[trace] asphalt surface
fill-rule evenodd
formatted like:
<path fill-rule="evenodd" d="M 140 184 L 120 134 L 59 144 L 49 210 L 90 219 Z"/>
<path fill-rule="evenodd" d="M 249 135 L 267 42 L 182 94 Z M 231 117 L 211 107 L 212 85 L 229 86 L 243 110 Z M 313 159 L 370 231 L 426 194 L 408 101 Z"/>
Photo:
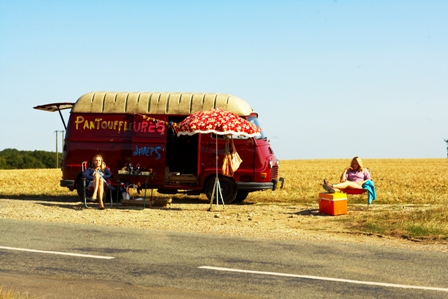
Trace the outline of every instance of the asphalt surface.
<path fill-rule="evenodd" d="M 331 242 L 284 241 L 170 232 L 114 228 L 98 226 L 32 222 L 1 219 L 0 224 L 0 285 L 17 290 L 38 298 L 263 298 L 448 298 L 448 257 L 447 253 L 418 251 L 366 245 Z"/>

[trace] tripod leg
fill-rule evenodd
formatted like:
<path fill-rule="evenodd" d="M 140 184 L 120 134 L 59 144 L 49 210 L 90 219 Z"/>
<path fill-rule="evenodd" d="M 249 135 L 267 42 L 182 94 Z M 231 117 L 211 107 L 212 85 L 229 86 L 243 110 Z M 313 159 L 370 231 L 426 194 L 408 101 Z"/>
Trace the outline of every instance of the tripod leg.
<path fill-rule="evenodd" d="M 220 197 L 223 207 L 223 209 L 225 205 L 224 202 L 222 192 L 219 182 L 218 180 L 218 186 L 219 186 L 218 190 Z M 217 201 L 217 206 L 219 203 L 217 199 Z"/>
<path fill-rule="evenodd" d="M 212 196 L 210 202 L 210 210 L 212 210 L 214 199 L 216 199 L 216 208 L 218 208 L 220 199 L 224 208 L 224 202 L 220 185 L 219 180 L 220 179 L 216 178 L 212 193 Z"/>
<path fill-rule="evenodd" d="M 212 195 L 210 201 L 210 210 L 212 210 L 213 201 L 215 197 L 216 185 L 216 180 L 215 178 L 215 183 L 212 191 Z"/>

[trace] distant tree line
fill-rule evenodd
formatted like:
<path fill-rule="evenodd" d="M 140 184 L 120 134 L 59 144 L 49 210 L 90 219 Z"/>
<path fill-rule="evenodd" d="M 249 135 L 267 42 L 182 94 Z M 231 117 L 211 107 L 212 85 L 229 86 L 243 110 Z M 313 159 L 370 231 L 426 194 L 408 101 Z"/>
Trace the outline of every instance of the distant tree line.
<path fill-rule="evenodd" d="M 56 168 L 56 152 L 50 152 L 37 150 L 33 151 L 20 151 L 16 149 L 5 149 L 0 152 L 0 169 L 26 169 L 49 168 Z M 62 156 L 59 152 L 59 162 Z"/>

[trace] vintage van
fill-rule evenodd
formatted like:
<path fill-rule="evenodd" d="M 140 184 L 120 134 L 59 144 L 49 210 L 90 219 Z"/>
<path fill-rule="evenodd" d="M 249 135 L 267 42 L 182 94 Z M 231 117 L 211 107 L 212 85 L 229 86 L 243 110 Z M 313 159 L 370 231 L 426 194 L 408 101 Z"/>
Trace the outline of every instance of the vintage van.
<path fill-rule="evenodd" d="M 62 175 L 61 186 L 74 190 L 82 197 L 81 162 L 90 160 L 97 153 L 101 154 L 111 171 L 116 175 L 128 162 L 145 170 L 152 169 L 153 179 L 150 184 L 145 184 L 141 187 L 155 189 L 160 193 L 197 195 L 204 193 L 211 199 L 217 170 L 216 157 L 218 157 L 219 180 L 223 198 L 225 203 L 242 202 L 250 192 L 265 190 L 274 190 L 278 187 L 283 187 L 283 178 L 279 178 L 279 163 L 265 135 L 253 138 L 237 137 L 233 138 L 236 149 L 243 161 L 233 177 L 223 176 L 221 168 L 225 151 L 225 141 L 222 136 L 213 134 L 197 134 L 190 136 L 178 136 L 172 128 L 193 112 L 215 108 L 233 112 L 258 126 L 258 116 L 246 101 L 234 96 L 225 94 L 199 93 L 155 92 L 92 92 L 81 96 L 75 103 L 67 102 L 42 105 L 33 108 L 53 112 L 58 111 L 66 129 L 61 165 Z M 71 109 L 69 120 L 65 122 L 60 112 L 64 109 Z M 139 180 L 130 183 L 142 185 L 143 180 L 138 177 L 128 179 Z"/>

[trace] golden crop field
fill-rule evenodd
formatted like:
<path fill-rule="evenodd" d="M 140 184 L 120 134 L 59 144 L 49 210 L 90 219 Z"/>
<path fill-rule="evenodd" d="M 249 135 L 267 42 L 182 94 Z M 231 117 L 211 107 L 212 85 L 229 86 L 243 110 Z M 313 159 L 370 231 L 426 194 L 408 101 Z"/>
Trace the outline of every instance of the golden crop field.
<path fill-rule="evenodd" d="M 373 203 L 378 204 L 448 204 L 448 159 L 363 159 L 364 166 L 369 168 L 376 188 L 378 199 Z M 280 175 L 286 177 L 286 188 L 275 195 L 276 200 L 292 202 L 312 202 L 316 200 L 317 193 L 322 190 L 323 178 L 337 184 L 344 168 L 349 166 L 350 159 L 335 159 L 333 160 L 299 160 L 281 161 L 281 168 Z"/>
<path fill-rule="evenodd" d="M 7 289 L 0 285 L 0 299 L 30 299 L 35 298 L 30 296 L 29 296 L 27 292 L 23 293 L 18 292 L 13 290 L 14 289 Z"/>
<path fill-rule="evenodd" d="M 448 159 L 365 159 L 363 164 L 370 169 L 377 193 L 377 198 L 366 212 L 357 214 L 350 218 L 342 218 L 337 221 L 345 221 L 347 226 L 359 231 L 400 236 L 408 236 L 414 238 L 424 238 L 448 240 L 448 171 Z M 274 191 L 256 192 L 250 194 L 246 201 L 267 204 L 296 204 L 317 207 L 318 193 L 323 191 L 321 182 L 326 179 L 334 183 L 338 182 L 343 169 L 349 165 L 351 159 L 323 159 L 321 160 L 291 160 L 281 161 L 280 176 L 285 177 L 285 185 L 283 189 Z M 0 170 L 0 198 L 25 199 L 47 199 L 67 197 L 76 198 L 76 191 L 70 192 L 67 188 L 58 187 L 62 172 L 58 169 L 39 169 L 37 170 Z M 349 207 L 367 207 L 366 195 L 361 196 L 350 196 L 348 201 Z"/>

